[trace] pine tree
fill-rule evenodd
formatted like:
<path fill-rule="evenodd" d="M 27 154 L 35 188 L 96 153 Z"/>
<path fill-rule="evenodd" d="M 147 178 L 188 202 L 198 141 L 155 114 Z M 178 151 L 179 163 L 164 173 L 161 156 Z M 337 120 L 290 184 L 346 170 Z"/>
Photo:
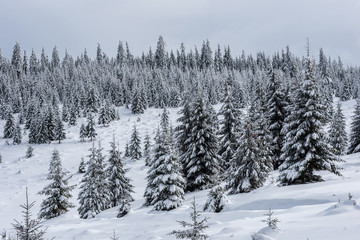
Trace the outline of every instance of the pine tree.
<path fill-rule="evenodd" d="M 352 117 L 351 127 L 350 132 L 350 136 L 348 152 L 346 153 L 350 154 L 360 152 L 360 100 L 357 100 L 357 105 L 356 103 L 354 114 Z"/>
<path fill-rule="evenodd" d="M 282 185 L 301 184 L 322 181 L 321 176 L 315 175 L 315 171 L 328 171 L 340 176 L 340 169 L 335 163 L 341 160 L 333 155 L 323 133 L 322 128 L 325 123 L 325 117 L 324 108 L 315 77 L 314 76 L 313 64 L 308 54 L 306 62 L 306 67 L 305 78 L 302 80 L 301 85 L 295 92 L 291 107 L 290 115 L 285 118 L 286 123 L 283 129 L 283 133 L 286 134 L 284 144 L 282 151 L 281 158 L 284 162 L 280 167 L 280 174 L 279 179 Z"/>
<path fill-rule="evenodd" d="M 13 136 L 13 144 L 16 145 L 21 143 L 22 137 L 21 129 L 20 124 L 21 123 L 17 122 L 14 129 Z"/>
<path fill-rule="evenodd" d="M 106 193 L 108 188 L 105 172 L 103 158 L 99 155 L 99 151 L 101 154 L 101 149 L 96 149 L 93 142 L 92 148 L 90 148 L 90 152 L 87 170 L 81 182 L 80 191 L 78 198 L 80 205 L 78 209 L 81 218 L 86 219 L 93 218 L 99 213 L 107 208 L 109 204 L 109 197 Z"/>
<path fill-rule="evenodd" d="M 332 146 L 333 153 L 336 155 L 340 155 L 344 154 L 346 149 L 347 143 L 347 135 L 345 129 L 346 122 L 345 121 L 345 117 L 342 112 L 341 108 L 341 104 L 339 101 L 337 105 L 337 110 L 334 115 L 330 126 L 329 135 L 329 139 L 330 143 Z"/>
<path fill-rule="evenodd" d="M 274 158 L 274 164 L 273 162 L 274 169 L 278 169 L 282 162 L 280 161 L 281 149 L 283 145 L 284 140 L 284 136 L 281 132 L 284 125 L 284 121 L 286 114 L 286 107 L 287 105 L 285 101 L 285 93 L 281 87 L 281 83 L 278 78 L 277 74 L 271 69 L 268 73 L 269 82 L 267 86 L 266 101 L 267 114 L 266 116 L 268 120 L 269 128 L 271 136 L 272 154 Z"/>
<path fill-rule="evenodd" d="M 114 137 L 113 140 L 110 144 L 111 144 L 111 149 L 109 152 L 109 157 L 108 161 L 109 163 L 108 167 L 106 171 L 108 176 L 109 188 L 108 190 L 110 194 L 110 207 L 120 206 L 125 200 L 129 202 L 134 200 L 131 195 L 134 191 L 133 192 L 133 187 L 130 183 L 130 179 L 125 176 L 128 170 L 124 168 L 121 158 L 121 154 L 116 148 L 115 141 Z"/>
<path fill-rule="evenodd" d="M 203 233 L 206 228 L 208 228 L 209 227 L 205 224 L 209 218 L 205 217 L 204 219 L 200 220 L 199 221 L 200 216 L 200 212 L 196 209 L 197 205 L 194 196 L 194 200 L 191 203 L 191 207 L 193 211 L 190 213 L 190 217 L 192 221 L 193 222 L 189 223 L 184 221 L 178 221 L 182 227 L 189 227 L 189 229 L 185 230 L 175 230 L 168 234 L 171 235 L 175 235 L 177 239 L 183 239 L 200 240 L 204 240 L 209 238 L 209 236 Z"/>
<path fill-rule="evenodd" d="M 80 141 L 83 142 L 85 141 L 85 139 L 88 135 L 86 128 L 84 124 L 83 122 L 80 128 Z"/>
<path fill-rule="evenodd" d="M 28 145 L 26 153 L 26 158 L 31 158 L 33 155 L 33 149 L 31 145 Z"/>
<path fill-rule="evenodd" d="M 224 190 L 222 186 L 221 185 L 217 185 L 212 188 L 208 195 L 208 198 L 204 206 L 204 211 L 208 211 L 218 213 L 222 211 L 225 205 L 228 201 Z"/>
<path fill-rule="evenodd" d="M 144 139 L 144 148 L 143 155 L 145 159 L 145 166 L 150 166 L 151 158 L 151 149 L 152 147 L 150 137 L 148 133 L 147 133 Z"/>
<path fill-rule="evenodd" d="M 228 85 L 226 85 L 224 100 L 224 104 L 219 111 L 218 115 L 222 115 L 223 119 L 220 122 L 221 127 L 217 133 L 220 139 L 219 144 L 220 147 L 218 153 L 221 157 L 221 168 L 225 171 L 229 168 L 231 159 L 232 159 L 238 146 L 238 140 L 237 142 L 238 134 L 238 130 L 240 122 L 240 111 L 233 106 L 233 99 Z"/>
<path fill-rule="evenodd" d="M 38 218 L 36 219 L 31 219 L 32 213 L 31 215 L 31 210 L 33 207 L 35 202 L 33 202 L 29 203 L 28 196 L 28 190 L 26 187 L 26 202 L 23 204 L 19 206 L 25 210 L 22 211 L 24 220 L 20 222 L 16 220 L 15 219 L 15 224 L 13 224 L 14 229 L 15 228 L 17 235 L 17 239 L 22 240 L 41 240 L 45 239 L 42 237 L 46 234 L 46 229 L 42 229 L 42 220 Z"/>
<path fill-rule="evenodd" d="M 55 120 L 54 138 L 54 140 L 58 141 L 60 144 L 62 139 L 63 140 L 66 139 L 66 135 L 63 122 L 62 121 L 60 117 L 58 115 Z"/>
<path fill-rule="evenodd" d="M 79 171 L 77 172 L 82 174 L 86 172 L 86 164 L 84 158 L 85 157 L 81 157 L 81 159 L 78 170 Z"/>
<path fill-rule="evenodd" d="M 134 125 L 132 134 L 129 147 L 130 157 L 133 160 L 140 160 L 141 156 L 142 158 L 141 145 L 141 140 L 138 132 L 136 128 L 136 125 Z"/>
<path fill-rule="evenodd" d="M 94 117 L 92 114 L 89 114 L 87 120 L 87 124 L 85 130 L 86 128 L 87 137 L 90 138 L 90 141 L 93 141 L 94 137 L 95 139 L 97 135 L 95 128 L 95 124 Z"/>
<path fill-rule="evenodd" d="M 8 110 L 6 118 L 6 122 L 4 128 L 4 138 L 12 138 L 14 134 L 15 125 L 15 121 L 12 110 Z"/>
<path fill-rule="evenodd" d="M 210 112 L 207 104 L 202 96 L 200 96 L 190 105 L 192 128 L 190 137 L 185 140 L 185 144 L 188 144 L 186 151 L 181 157 L 184 165 L 184 172 L 187 182 L 186 190 L 189 191 L 203 190 L 213 186 L 213 184 L 217 181 L 220 168 L 219 163 L 220 158 L 217 153 L 218 151 L 218 142 L 215 134 L 214 121 L 213 123 L 214 118 Z"/>
<path fill-rule="evenodd" d="M 257 135 L 256 130 L 256 122 L 253 122 L 253 117 L 251 116 L 251 112 L 250 110 L 245 119 L 242 127 L 242 131 L 239 143 L 239 147 L 232 161 L 231 166 L 229 169 L 229 179 L 226 187 L 229 191 L 230 194 L 234 194 L 253 191 L 252 190 L 263 186 L 267 176 L 270 169 L 267 164 L 266 159 L 263 158 L 262 150 L 258 143 L 260 140 Z"/>
<path fill-rule="evenodd" d="M 63 170 L 58 150 L 54 150 L 52 156 L 49 167 L 49 173 L 47 177 L 48 180 L 53 181 L 48 185 L 41 191 L 38 193 L 47 196 L 47 198 L 43 200 L 39 214 L 39 217 L 42 218 L 48 219 L 56 217 L 67 212 L 70 208 L 75 207 L 68 201 L 72 197 L 71 192 L 75 186 L 68 186 L 69 177 L 67 177 L 68 172 Z"/>

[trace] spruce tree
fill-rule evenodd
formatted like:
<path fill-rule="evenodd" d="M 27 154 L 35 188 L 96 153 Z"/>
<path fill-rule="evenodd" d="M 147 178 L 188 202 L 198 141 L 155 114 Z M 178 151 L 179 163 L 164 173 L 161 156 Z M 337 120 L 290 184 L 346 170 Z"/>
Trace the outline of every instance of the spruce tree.
<path fill-rule="evenodd" d="M 171 235 L 175 235 L 177 239 L 183 239 L 200 240 L 204 240 L 209 238 L 209 236 L 203 233 L 206 228 L 208 228 L 209 227 L 205 224 L 209 218 L 206 217 L 200 220 L 200 212 L 196 209 L 197 205 L 194 196 L 194 200 L 191 203 L 191 207 L 193 211 L 190 214 L 191 222 L 179 221 L 178 221 L 182 227 L 189 227 L 189 229 L 183 230 L 175 230 L 168 234 Z"/>
<path fill-rule="evenodd" d="M 329 140 L 332 147 L 333 153 L 336 155 L 340 155 L 344 154 L 347 146 L 347 135 L 345 129 L 346 122 L 345 121 L 345 116 L 343 115 L 340 102 L 338 102 L 337 106 L 337 110 L 334 114 L 333 118 L 330 125 L 329 136 Z"/>
<path fill-rule="evenodd" d="M 222 186 L 220 185 L 215 185 L 210 191 L 208 195 L 208 198 L 204 206 L 204 211 L 206 211 L 218 213 L 222 211 L 225 205 L 228 201 L 224 190 Z"/>
<path fill-rule="evenodd" d="M 81 218 L 86 219 L 93 218 L 99 213 L 107 208 L 109 204 L 108 186 L 105 173 L 103 158 L 99 153 L 99 149 L 96 149 L 93 142 L 93 145 L 90 149 L 90 153 L 88 162 L 88 166 L 83 178 L 81 181 L 80 192 L 78 197 L 80 205 L 78 209 Z"/>
<path fill-rule="evenodd" d="M 231 167 L 229 169 L 229 176 L 227 186 L 226 186 L 230 194 L 234 194 L 246 192 L 249 192 L 253 190 L 262 186 L 266 180 L 269 171 L 271 170 L 268 165 L 266 158 L 263 156 L 261 146 L 259 146 L 260 139 L 258 138 L 256 130 L 257 126 L 253 119 L 251 111 L 247 115 L 242 126 L 242 131 L 239 143 L 239 147 L 231 163 Z"/>
<path fill-rule="evenodd" d="M 31 145 L 28 145 L 26 153 L 26 158 L 31 158 L 33 155 L 33 149 Z"/>
<path fill-rule="evenodd" d="M 282 162 L 280 161 L 281 149 L 283 145 L 284 136 L 281 132 L 284 125 L 284 121 L 286 114 L 286 107 L 287 105 L 285 99 L 285 95 L 284 91 L 281 87 L 281 83 L 277 74 L 271 69 L 268 73 L 269 82 L 267 86 L 266 101 L 267 114 L 266 115 L 268 121 L 270 133 L 272 149 L 272 154 L 274 158 L 274 162 L 273 163 L 274 169 L 278 169 Z"/>
<path fill-rule="evenodd" d="M 161 135 L 160 127 L 158 127 L 155 138 L 155 143 L 153 147 L 153 155 L 151 159 L 151 161 L 149 161 L 149 169 L 147 172 L 147 178 L 146 176 L 147 181 L 147 185 L 145 189 L 144 198 L 145 196 L 145 201 L 144 205 L 147 206 L 153 205 L 153 202 L 155 198 L 155 194 L 154 194 L 156 186 L 154 183 L 154 181 L 157 176 L 155 171 L 156 171 L 159 162 L 157 161 L 156 160 L 162 157 L 165 151 L 165 147 L 163 143 L 163 139 Z"/>
<path fill-rule="evenodd" d="M 13 225 L 16 231 L 17 239 L 22 240 L 44 240 L 43 236 L 45 235 L 46 231 L 46 229 L 42 229 L 42 219 L 37 218 L 35 219 L 31 219 L 32 214 L 31 210 L 36 202 L 33 202 L 29 203 L 28 196 L 28 190 L 26 187 L 26 202 L 19 206 L 24 210 L 22 211 L 23 215 L 23 221 L 19 222 L 20 221 L 15 220 L 15 223 Z"/>
<path fill-rule="evenodd" d="M 108 177 L 110 198 L 110 207 L 120 206 L 123 202 L 125 200 L 129 202 L 134 200 L 131 195 L 134 191 L 133 192 L 133 187 L 130 183 L 130 179 L 125 176 L 128 170 L 124 168 L 121 158 L 121 153 L 116 149 L 115 138 L 113 140 L 110 144 L 111 144 L 111 149 L 109 153 L 108 163 L 109 161 L 108 167 L 106 171 Z"/>
<path fill-rule="evenodd" d="M 4 128 L 4 138 L 12 138 L 14 133 L 15 125 L 15 121 L 12 110 L 9 109 L 6 116 L 6 122 Z"/>
<path fill-rule="evenodd" d="M 61 140 L 64 140 L 66 137 L 65 128 L 64 130 L 64 125 L 60 117 L 58 115 L 55 120 L 54 138 L 54 140 L 58 141 L 58 143 L 61 143 Z"/>
<path fill-rule="evenodd" d="M 77 172 L 82 174 L 86 172 L 86 164 L 83 156 L 82 155 L 78 170 L 79 171 Z"/>
<path fill-rule="evenodd" d="M 85 139 L 88 135 L 87 130 L 86 132 L 86 128 L 83 122 L 80 128 L 80 135 L 79 133 L 80 137 L 80 141 L 83 142 L 85 141 Z"/>
<path fill-rule="evenodd" d="M 56 217 L 67 212 L 70 208 L 75 207 L 68 201 L 72 196 L 71 191 L 76 186 L 68 186 L 68 182 L 70 177 L 66 177 L 69 172 L 63 170 L 58 150 L 54 150 L 52 156 L 49 167 L 49 173 L 47 179 L 52 182 L 44 188 L 44 189 L 38 193 L 44 195 L 48 198 L 43 200 L 39 214 L 39 217 L 42 218 L 48 219 Z"/>
<path fill-rule="evenodd" d="M 87 137 L 90 138 L 90 141 L 93 141 L 94 137 L 95 139 L 97 135 L 95 128 L 95 124 L 94 117 L 92 114 L 89 114 L 87 120 L 87 124 L 85 128 L 86 129 Z"/>
<path fill-rule="evenodd" d="M 20 144 L 22 139 L 22 136 L 20 124 L 21 123 L 17 122 L 14 129 L 13 136 L 13 144 L 16 145 Z"/>
<path fill-rule="evenodd" d="M 322 181 L 321 176 L 315 174 L 315 172 L 322 171 L 328 171 L 340 176 L 340 169 L 335 163 L 341 160 L 334 156 L 330 149 L 330 147 L 326 140 L 322 129 L 326 121 L 324 112 L 325 108 L 322 101 L 317 84 L 314 72 L 314 66 L 308 54 L 306 62 L 306 70 L 304 79 L 302 79 L 300 87 L 295 90 L 289 116 L 284 119 L 286 123 L 283 129 L 283 133 L 286 134 L 281 156 L 283 163 L 280 167 L 280 174 L 279 179 L 282 185 L 301 184 Z"/>
<path fill-rule="evenodd" d="M 224 117 L 220 121 L 220 128 L 217 133 L 219 137 L 219 145 L 220 147 L 218 153 L 221 157 L 221 166 L 224 171 L 226 171 L 230 165 L 230 162 L 233 157 L 238 146 L 238 140 L 237 142 L 238 134 L 238 130 L 240 122 L 240 111 L 234 107 L 233 103 L 233 99 L 228 85 L 226 85 L 224 100 L 224 104 L 219 111 L 218 115 L 222 115 Z"/>
<path fill-rule="evenodd" d="M 350 132 L 349 147 L 347 153 L 350 154 L 360 152 L 360 101 L 358 98 L 355 108 L 354 113 L 352 117 Z"/>
<path fill-rule="evenodd" d="M 51 105 L 49 106 L 48 107 L 46 113 L 45 111 L 45 116 L 44 123 L 46 127 L 47 128 L 43 130 L 46 132 L 46 137 L 49 143 L 54 140 L 55 140 L 55 133 L 56 121 L 54 111 Z"/>
<path fill-rule="evenodd" d="M 142 158 L 141 144 L 141 140 L 138 132 L 136 128 L 136 125 L 134 125 L 132 134 L 129 147 L 130 156 L 131 160 L 140 160 L 141 156 Z"/>
<path fill-rule="evenodd" d="M 154 150 L 154 157 L 151 161 L 151 168 L 148 173 L 148 184 L 151 196 L 147 200 L 151 200 L 151 205 L 154 205 L 154 210 L 171 210 L 181 205 L 184 199 L 184 195 L 185 181 L 182 176 L 181 167 L 178 158 L 171 141 L 172 136 L 169 136 L 170 132 L 168 122 L 162 119 L 160 123 L 161 130 L 157 134 L 157 144 Z"/>
<path fill-rule="evenodd" d="M 124 216 L 129 213 L 131 209 L 131 205 L 127 199 L 123 199 L 125 200 L 122 200 L 118 211 L 117 218 L 120 218 Z"/>
<path fill-rule="evenodd" d="M 151 149 L 152 147 L 150 137 L 148 133 L 146 133 L 146 135 L 144 139 L 144 148 L 143 155 L 145 159 L 145 166 L 150 166 L 151 158 Z"/>
<path fill-rule="evenodd" d="M 72 106 L 69 111 L 69 118 L 68 122 L 69 126 L 75 126 L 77 121 L 77 113 L 75 107 L 76 106 Z"/>
<path fill-rule="evenodd" d="M 213 122 L 214 118 L 211 114 L 207 104 L 202 96 L 200 96 L 190 106 L 191 117 L 190 121 L 193 127 L 192 127 L 189 138 L 185 140 L 184 144 L 188 144 L 186 151 L 181 157 L 184 165 L 184 172 L 187 182 L 186 190 L 189 191 L 203 190 L 213 186 L 213 184 L 217 181 L 220 168 L 219 163 L 220 158 L 218 154 L 218 145 Z"/>

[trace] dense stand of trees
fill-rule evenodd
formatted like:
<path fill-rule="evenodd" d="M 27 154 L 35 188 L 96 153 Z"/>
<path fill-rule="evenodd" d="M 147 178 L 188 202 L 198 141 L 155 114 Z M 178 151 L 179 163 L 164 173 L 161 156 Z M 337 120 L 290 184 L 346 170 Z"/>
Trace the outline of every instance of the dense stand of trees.
<path fill-rule="evenodd" d="M 294 56 L 288 47 L 280 53 L 268 56 L 261 52 L 254 56 L 243 53 L 233 58 L 230 47 L 211 49 L 209 41 L 204 41 L 200 51 L 196 48 L 187 51 L 182 43 L 176 53 L 166 50 L 164 39 L 160 35 L 154 54 L 151 50 L 137 58 L 131 53 L 128 44 L 119 43 L 115 59 L 107 56 L 98 44 L 96 59 L 91 59 L 86 51 L 74 59 L 67 51 L 61 61 L 55 46 L 50 60 L 43 49 L 39 59 L 33 50 L 28 60 L 17 43 L 10 61 L 0 55 L 0 116 L 5 122 L 3 138 L 13 138 L 13 144 L 21 144 L 21 127 L 29 130 L 29 143 L 42 144 L 65 140 L 64 122 L 70 126 L 77 125 L 79 117 L 87 117 L 87 123 L 80 126 L 80 141 L 97 139 L 96 124 L 107 126 L 118 117 L 115 107 L 126 106 L 135 114 L 142 114 L 149 107 L 164 108 L 153 146 L 149 134 L 144 139 L 144 152 L 141 148 L 141 137 L 135 125 L 124 156 L 136 161 L 145 159 L 148 170 L 145 205 L 153 206 L 155 210 L 170 210 L 182 205 L 185 193 L 212 188 L 205 209 L 216 212 L 221 211 L 226 201 L 226 193 L 233 194 L 248 192 L 263 186 L 271 170 L 280 170 L 279 181 L 281 185 L 301 184 L 322 181 L 316 171 L 328 171 L 341 176 L 337 162 L 341 161 L 338 156 L 345 152 L 347 145 L 344 117 L 339 104 L 336 110 L 333 109 L 333 96 L 339 97 L 341 101 L 359 97 L 360 69 L 355 67 L 344 67 L 340 58 L 333 60 L 329 58 L 320 50 L 318 63 L 309 57 L 309 48 L 305 59 Z M 97 149 L 93 143 L 85 164 L 84 158 L 78 170 L 84 174 L 80 187 L 78 212 L 81 218 L 91 218 L 109 207 L 119 207 L 119 218 L 130 212 L 133 188 L 126 175 L 121 156 L 113 139 L 107 164 L 100 143 Z M 58 152 L 54 151 L 48 177 L 53 182 L 40 192 L 49 197 L 43 202 L 40 216 L 47 218 L 55 217 L 67 211 L 72 205 L 68 201 L 72 187 L 67 186 L 66 172 L 62 170 Z M 359 152 L 360 106 L 358 101 L 351 127 L 351 139 L 348 153 Z M 173 131 L 166 107 L 181 107 L 176 126 Z M 221 102 L 222 106 L 217 114 L 211 105 Z M 324 127 L 330 125 L 330 135 L 326 135 Z"/>

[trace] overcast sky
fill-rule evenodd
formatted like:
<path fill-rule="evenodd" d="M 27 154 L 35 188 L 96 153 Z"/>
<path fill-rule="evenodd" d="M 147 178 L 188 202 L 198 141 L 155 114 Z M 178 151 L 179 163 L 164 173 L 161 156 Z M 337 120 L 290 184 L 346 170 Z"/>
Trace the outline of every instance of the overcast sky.
<path fill-rule="evenodd" d="M 98 42 L 103 50 L 108 56 L 115 56 L 118 41 L 127 41 L 132 52 L 136 55 L 140 55 L 142 51 L 148 51 L 149 47 L 155 48 L 158 36 L 162 35 L 167 45 L 167 49 L 177 49 L 182 41 L 187 49 L 192 48 L 196 45 L 200 48 L 203 40 L 208 39 L 214 47 L 218 44 L 231 46 L 233 56 L 240 55 L 243 48 L 247 54 L 262 51 L 271 54 L 284 48 L 288 45 L 293 52 L 298 55 L 305 55 L 306 37 L 310 38 L 311 53 L 314 58 L 318 59 L 318 51 L 321 46 L 325 53 L 333 58 L 340 56 L 345 64 L 360 66 L 360 0 L 354 0 L 203 0 L 0 0 L 0 47 L 4 56 L 10 57 L 15 43 L 19 42 L 23 50 L 30 52 L 32 48 L 39 54 L 43 46 L 49 56 L 55 44 L 62 56 L 66 48 L 74 57 L 78 55 L 86 48 L 90 56 L 94 56 Z"/>

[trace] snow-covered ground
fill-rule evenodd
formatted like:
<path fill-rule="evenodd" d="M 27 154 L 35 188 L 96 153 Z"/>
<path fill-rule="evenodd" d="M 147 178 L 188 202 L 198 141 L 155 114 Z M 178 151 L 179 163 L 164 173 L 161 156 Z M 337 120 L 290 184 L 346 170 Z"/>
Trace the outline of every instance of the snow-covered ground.
<path fill-rule="evenodd" d="M 209 190 L 187 194 L 185 202 L 180 208 L 167 212 L 152 211 L 152 207 L 143 207 L 144 200 L 143 195 L 146 184 L 145 178 L 147 169 L 144 165 L 144 161 L 132 162 L 125 162 L 126 167 L 130 169 L 128 175 L 135 187 L 134 201 L 131 212 L 123 218 L 116 218 L 118 208 L 108 209 L 90 220 L 80 219 L 77 212 L 79 185 L 82 175 L 77 173 L 81 157 L 89 154 L 90 142 L 80 143 L 79 138 L 79 127 L 83 121 L 79 120 L 76 127 L 71 127 L 66 129 L 67 139 L 60 144 L 55 143 L 42 145 L 33 145 L 34 151 L 34 156 L 28 159 L 24 157 L 27 146 L 27 137 L 23 138 L 23 143 L 17 146 L 7 144 L 6 140 L 2 138 L 2 131 L 5 121 L 0 121 L 0 151 L 3 161 L 0 165 L 0 230 L 5 229 L 14 235 L 11 224 L 16 220 L 22 220 L 20 204 L 25 202 L 25 188 L 28 187 L 30 201 L 36 201 L 32 214 L 37 215 L 43 196 L 37 194 L 48 183 L 46 179 L 52 152 L 56 148 L 60 153 L 63 167 L 71 172 L 72 178 L 69 184 L 77 184 L 71 200 L 76 206 L 67 213 L 59 217 L 46 221 L 42 224 L 48 228 L 46 238 L 56 237 L 57 240 L 82 239 L 90 240 L 109 239 L 115 229 L 117 237 L 122 240 L 139 239 L 143 240 L 160 239 L 176 239 L 166 234 L 181 227 L 176 220 L 189 221 L 190 203 L 195 196 L 200 209 L 206 201 Z M 293 240 L 337 239 L 356 240 L 360 239 L 360 207 L 353 203 L 360 202 L 360 153 L 342 157 L 346 161 L 341 164 L 343 177 L 338 177 L 330 173 L 321 173 L 326 182 L 311 184 L 282 187 L 277 186 L 277 172 L 273 172 L 264 186 L 250 193 L 227 196 L 230 202 L 221 213 L 202 213 L 203 217 L 210 217 L 206 234 L 211 235 L 210 239 L 235 239 L 240 240 L 251 239 L 252 234 L 259 232 L 258 236 L 269 232 L 262 221 L 270 207 L 274 212 L 274 216 L 280 220 L 278 226 L 280 230 L 271 233 L 269 237 L 264 239 Z M 128 109 L 120 108 L 120 120 L 112 122 L 109 127 L 97 127 L 98 136 L 97 140 L 101 140 L 104 155 L 108 150 L 114 133 L 121 149 L 125 149 L 125 144 L 130 138 L 133 126 L 135 123 L 143 139 L 147 131 L 153 137 L 159 121 L 160 109 L 149 109 L 141 116 L 139 122 L 137 116 L 132 115 Z M 343 104 L 344 113 L 347 119 L 347 130 L 349 130 L 352 112 L 356 101 L 349 101 Z M 169 109 L 172 122 L 175 126 L 178 109 Z M 353 201 L 348 201 L 348 193 L 353 195 Z"/>

